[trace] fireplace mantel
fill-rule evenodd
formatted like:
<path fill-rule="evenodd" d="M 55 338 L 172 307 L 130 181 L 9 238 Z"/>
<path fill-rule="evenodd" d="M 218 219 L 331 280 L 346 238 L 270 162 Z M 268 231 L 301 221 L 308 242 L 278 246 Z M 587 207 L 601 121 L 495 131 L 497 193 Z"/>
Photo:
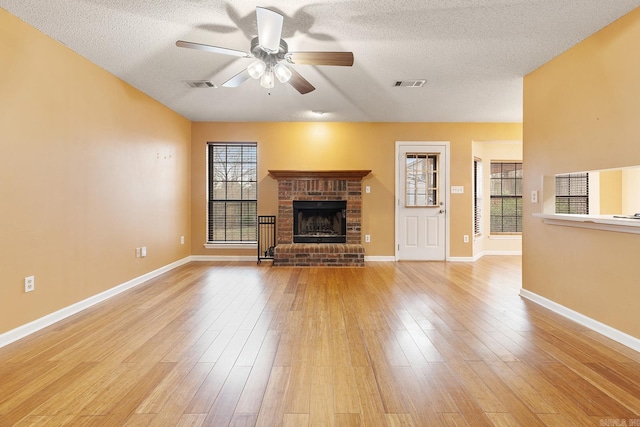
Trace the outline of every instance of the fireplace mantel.
<path fill-rule="evenodd" d="M 292 170 L 269 170 L 269 174 L 276 179 L 323 179 L 321 178 L 330 179 L 348 179 L 346 180 L 360 179 L 360 180 L 369 174 L 372 170 Z"/>

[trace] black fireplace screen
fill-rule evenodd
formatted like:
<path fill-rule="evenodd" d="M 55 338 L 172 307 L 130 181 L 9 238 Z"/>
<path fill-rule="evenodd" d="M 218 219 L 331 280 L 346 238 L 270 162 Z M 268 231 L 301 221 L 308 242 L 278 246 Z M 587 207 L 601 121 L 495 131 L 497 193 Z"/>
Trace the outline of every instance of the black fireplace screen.
<path fill-rule="evenodd" d="M 293 243 L 346 243 L 346 201 L 293 201 Z"/>

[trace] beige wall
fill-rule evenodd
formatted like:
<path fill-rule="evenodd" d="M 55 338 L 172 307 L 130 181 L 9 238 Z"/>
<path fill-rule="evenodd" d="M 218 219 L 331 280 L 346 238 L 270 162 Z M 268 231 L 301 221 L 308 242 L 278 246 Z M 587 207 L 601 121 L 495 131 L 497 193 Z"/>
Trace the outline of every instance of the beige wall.
<path fill-rule="evenodd" d="M 608 215 L 618 214 L 622 213 L 622 170 L 612 170 L 608 171 L 599 171 L 600 206 L 599 214 Z"/>
<path fill-rule="evenodd" d="M 627 215 L 631 215 L 636 213 L 640 213 L 640 168 L 631 168 L 622 170 L 622 200 L 621 213 Z"/>
<path fill-rule="evenodd" d="M 524 78 L 524 133 L 525 195 L 532 190 L 542 190 L 542 177 L 568 172 L 616 168 L 640 164 L 638 144 L 640 108 L 640 56 L 634 55 L 640 35 L 640 8 L 632 12 L 528 75 Z M 547 225 L 530 214 L 542 211 L 542 204 L 532 204 L 525 198 L 523 242 L 523 288 L 640 339 L 640 311 L 636 308 L 640 295 L 637 266 L 638 235 Z"/>
<path fill-rule="evenodd" d="M 268 169 L 299 169 L 303 170 L 344 169 L 371 169 L 372 173 L 364 179 L 363 185 L 371 186 L 371 194 L 363 194 L 363 211 L 362 234 L 371 234 L 371 243 L 365 244 L 366 256 L 394 256 L 394 233 L 395 149 L 396 141 L 450 141 L 451 153 L 451 185 L 463 185 L 466 193 L 451 195 L 450 217 L 451 221 L 451 257 L 472 257 L 472 243 L 463 243 L 463 234 L 473 236 L 472 207 L 472 140 L 520 140 L 522 126 L 518 124 L 432 123 L 192 123 L 192 253 L 203 255 L 255 255 L 255 251 L 207 249 L 203 248 L 206 238 L 206 142 L 211 141 L 256 141 L 258 145 L 259 213 L 265 215 L 277 214 L 277 182 L 268 175 Z"/>
<path fill-rule="evenodd" d="M 522 251 L 522 241 L 520 235 L 490 235 L 490 174 L 491 162 L 500 161 L 522 161 L 523 155 L 522 141 L 473 141 L 473 157 L 478 158 L 482 161 L 482 177 L 483 199 L 481 215 L 481 236 L 474 238 L 473 249 L 473 256 L 476 257 L 486 254 L 495 254 L 518 253 Z"/>
<path fill-rule="evenodd" d="M 189 255 L 190 244 L 179 245 L 180 235 L 190 238 L 190 122 L 140 92 L 0 9 L 0 201 L 0 334 L 101 292 Z M 24 276 L 35 275 L 36 291 L 24 294 Z M 148 257 L 135 259 L 135 247 L 148 246 Z"/>

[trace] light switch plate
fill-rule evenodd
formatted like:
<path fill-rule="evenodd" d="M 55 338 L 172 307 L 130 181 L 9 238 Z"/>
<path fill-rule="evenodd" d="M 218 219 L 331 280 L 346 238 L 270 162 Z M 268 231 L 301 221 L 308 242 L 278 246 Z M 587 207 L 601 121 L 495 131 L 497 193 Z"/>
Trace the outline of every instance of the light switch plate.
<path fill-rule="evenodd" d="M 451 194 L 463 194 L 464 192 L 464 186 L 451 186 Z"/>

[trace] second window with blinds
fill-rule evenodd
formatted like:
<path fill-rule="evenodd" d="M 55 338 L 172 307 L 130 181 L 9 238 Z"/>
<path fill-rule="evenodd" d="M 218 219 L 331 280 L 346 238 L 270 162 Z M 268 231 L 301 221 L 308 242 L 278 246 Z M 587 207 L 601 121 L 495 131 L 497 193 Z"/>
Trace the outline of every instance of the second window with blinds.
<path fill-rule="evenodd" d="M 555 179 L 555 197 L 556 213 L 561 214 L 589 214 L 589 173 L 577 173 L 571 174 L 556 175 Z"/>
<path fill-rule="evenodd" d="M 522 196 L 522 162 L 491 162 L 490 179 L 490 234 L 520 234 L 522 231 L 522 207 L 523 203 Z"/>

